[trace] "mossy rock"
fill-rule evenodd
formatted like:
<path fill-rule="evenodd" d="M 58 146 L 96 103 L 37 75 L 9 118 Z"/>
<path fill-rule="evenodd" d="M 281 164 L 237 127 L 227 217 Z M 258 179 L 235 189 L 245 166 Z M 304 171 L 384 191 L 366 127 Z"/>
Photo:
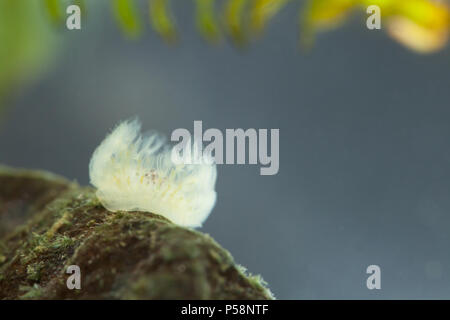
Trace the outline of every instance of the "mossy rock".
<path fill-rule="evenodd" d="M 208 235 L 194 230 L 178 226 L 158 214 L 139 212 L 108 212 L 98 201 L 92 188 L 80 186 L 48 172 L 12 169 L 7 167 L 0 167 L 0 298 L 5 299 L 272 299 L 272 295 L 260 277 L 248 275 L 243 268 L 234 262 L 232 256 Z M 81 289 L 68 289 L 66 283 L 69 276 L 66 272 L 69 265 L 79 265 L 81 272 Z"/>

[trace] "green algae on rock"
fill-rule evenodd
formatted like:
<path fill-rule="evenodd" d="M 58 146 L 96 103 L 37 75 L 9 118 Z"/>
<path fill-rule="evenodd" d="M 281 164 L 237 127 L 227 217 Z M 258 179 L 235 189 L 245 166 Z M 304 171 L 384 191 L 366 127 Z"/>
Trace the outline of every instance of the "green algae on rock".
<path fill-rule="evenodd" d="M 82 187 L 63 178 L 47 172 L 15 169 L 0 166 L 0 299 L 273 299 L 261 277 L 248 275 L 243 267 L 236 264 L 229 252 L 218 245 L 210 236 L 194 230 L 178 226 L 161 216 L 143 212 L 109 212 L 100 205 L 91 187 Z M 69 290 L 65 283 L 69 276 L 65 271 L 69 265 L 78 265 L 81 270 L 81 290 Z"/>

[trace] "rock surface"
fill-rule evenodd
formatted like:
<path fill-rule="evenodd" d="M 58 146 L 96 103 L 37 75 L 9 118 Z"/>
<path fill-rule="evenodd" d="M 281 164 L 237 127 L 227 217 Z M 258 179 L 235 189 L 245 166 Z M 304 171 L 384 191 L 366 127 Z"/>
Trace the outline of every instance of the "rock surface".
<path fill-rule="evenodd" d="M 1 166 L 0 171 L 0 299 L 273 299 L 272 295 L 260 277 L 246 274 L 245 269 L 234 262 L 232 256 L 209 236 L 200 232 L 178 226 L 159 215 L 141 212 L 109 212 L 99 203 L 92 188 L 80 186 L 48 172 L 14 169 Z M 81 272 L 81 289 L 68 290 L 66 283 L 69 276 L 66 272 L 68 265 L 79 265 Z"/>

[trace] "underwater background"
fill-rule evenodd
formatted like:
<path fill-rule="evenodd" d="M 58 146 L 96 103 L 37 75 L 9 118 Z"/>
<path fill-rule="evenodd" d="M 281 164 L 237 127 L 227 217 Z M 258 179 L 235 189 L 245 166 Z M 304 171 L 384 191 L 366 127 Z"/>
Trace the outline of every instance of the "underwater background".
<path fill-rule="evenodd" d="M 121 34 L 108 9 L 99 5 L 79 32 L 59 31 L 61 47 L 40 79 L 17 91 L 10 97 L 0 127 L 0 162 L 11 166 L 49 170 L 88 185 L 88 163 L 93 151 L 105 136 L 119 121 L 137 115 L 142 120 L 144 129 L 154 129 L 168 135 L 176 128 L 186 128 L 192 132 L 194 120 L 203 120 L 203 128 L 280 128 L 280 170 L 276 176 L 259 176 L 259 165 L 218 165 L 217 204 L 201 231 L 208 233 L 231 252 L 237 262 L 262 275 L 278 299 L 389 299 L 450 298 L 450 146 L 450 53 L 447 48 L 430 55 L 420 55 L 404 48 L 380 31 L 369 31 L 357 17 L 341 28 L 320 35 L 310 52 L 298 50 L 296 27 L 298 11 L 284 9 L 274 19 L 264 37 L 244 49 L 237 49 L 227 42 L 217 47 L 206 44 L 197 33 L 192 19 L 193 5 L 179 0 L 173 8 L 182 37 L 176 46 L 167 45 L 148 29 L 138 41 L 128 39 Z M 366 286 L 366 267 L 373 264 L 380 265 L 382 274 L 382 290 L 368 290 Z"/>

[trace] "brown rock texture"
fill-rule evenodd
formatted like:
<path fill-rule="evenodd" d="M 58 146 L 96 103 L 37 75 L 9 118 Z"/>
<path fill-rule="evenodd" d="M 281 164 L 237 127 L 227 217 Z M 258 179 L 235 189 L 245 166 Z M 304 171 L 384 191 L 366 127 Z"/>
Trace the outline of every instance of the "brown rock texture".
<path fill-rule="evenodd" d="M 159 215 L 142 212 L 109 212 L 99 203 L 92 188 L 80 186 L 63 178 L 48 172 L 16 169 L 0 166 L 0 299 L 272 299 L 273 297 L 260 277 L 247 274 L 244 268 L 236 264 L 230 254 L 206 234 L 176 225 Z M 81 272 L 81 289 L 68 290 L 66 283 L 70 275 L 66 273 L 68 265 L 79 265 Z"/>

